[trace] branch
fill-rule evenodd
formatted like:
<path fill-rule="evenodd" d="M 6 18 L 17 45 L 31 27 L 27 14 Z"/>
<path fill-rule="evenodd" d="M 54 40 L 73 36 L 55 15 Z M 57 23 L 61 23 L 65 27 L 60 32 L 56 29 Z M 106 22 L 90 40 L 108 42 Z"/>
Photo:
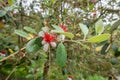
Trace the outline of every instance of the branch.
<path fill-rule="evenodd" d="M 8 80 L 14 71 L 16 70 L 17 66 L 14 68 L 13 69 L 10 73 L 5 80 Z"/>
<path fill-rule="evenodd" d="M 101 9 L 109 12 L 118 13 L 120 12 L 120 9 L 112 9 L 108 8 L 100 7 Z"/>
<path fill-rule="evenodd" d="M 2 62 L 12 57 L 21 51 L 25 49 L 25 47 L 22 48 L 14 53 L 0 60 L 0 62 Z"/>

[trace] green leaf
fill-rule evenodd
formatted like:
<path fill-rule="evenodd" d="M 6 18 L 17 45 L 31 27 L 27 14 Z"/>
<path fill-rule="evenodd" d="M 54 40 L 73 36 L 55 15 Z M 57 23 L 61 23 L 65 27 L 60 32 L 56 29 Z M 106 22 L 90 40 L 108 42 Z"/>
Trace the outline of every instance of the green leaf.
<path fill-rule="evenodd" d="M 6 12 L 11 11 L 13 11 L 14 7 L 12 7 L 8 6 L 10 7 L 5 7 L 4 9 Z"/>
<path fill-rule="evenodd" d="M 90 76 L 86 79 L 88 80 L 108 80 L 108 79 L 99 75 L 98 75 L 94 74 L 96 75 Z"/>
<path fill-rule="evenodd" d="M 11 5 L 13 4 L 13 0 L 8 0 L 8 4 Z"/>
<path fill-rule="evenodd" d="M 105 43 L 102 48 L 101 50 L 101 54 L 105 55 L 107 49 L 109 45 L 109 43 Z"/>
<path fill-rule="evenodd" d="M 59 43 L 57 49 L 56 56 L 56 60 L 57 64 L 59 67 L 63 67 L 65 64 L 67 60 L 67 52 L 65 46 L 64 47 L 63 43 Z"/>
<path fill-rule="evenodd" d="M 102 20 L 101 19 L 99 20 L 95 23 L 95 30 L 97 34 L 101 34 L 104 30 L 104 25 Z"/>
<path fill-rule="evenodd" d="M 117 64 L 117 62 L 118 62 L 116 58 L 111 58 L 110 61 L 112 64 L 113 65 Z"/>
<path fill-rule="evenodd" d="M 20 30 L 15 30 L 15 33 L 18 35 L 27 39 L 29 36 L 30 35 L 25 32 Z"/>
<path fill-rule="evenodd" d="M 52 32 L 59 33 L 64 35 L 70 38 L 73 38 L 74 36 L 72 33 L 68 32 L 63 32 L 55 30 L 52 30 Z"/>
<path fill-rule="evenodd" d="M 81 23 L 79 23 L 80 28 L 85 36 L 88 34 L 89 30 L 87 26 Z"/>
<path fill-rule="evenodd" d="M 92 3 L 89 7 L 91 11 L 93 9 L 95 5 L 93 4 Z"/>
<path fill-rule="evenodd" d="M 29 32 L 36 34 L 37 34 L 35 30 L 36 29 L 33 29 L 30 27 L 25 26 L 24 29 Z"/>
<path fill-rule="evenodd" d="M 62 28 L 56 25 L 52 25 L 57 31 L 64 32 Z"/>
<path fill-rule="evenodd" d="M 4 34 L 0 33 L 0 38 L 5 38 L 6 34 Z"/>
<path fill-rule="evenodd" d="M 2 16 L 6 15 L 6 11 L 2 10 L 0 10 L 0 17 L 4 17 Z"/>
<path fill-rule="evenodd" d="M 115 22 L 110 29 L 111 34 L 114 30 L 116 30 L 120 25 L 120 20 L 119 20 Z"/>
<path fill-rule="evenodd" d="M 35 76 L 33 74 L 29 74 L 25 77 L 28 79 L 29 78 L 33 78 Z"/>
<path fill-rule="evenodd" d="M 88 43 L 89 42 L 97 43 L 102 42 L 109 39 L 110 38 L 110 34 L 100 34 L 102 35 L 93 36 L 92 38 L 88 39 Z"/>
<path fill-rule="evenodd" d="M 4 3 L 4 1 L 2 0 L 0 0 L 0 3 Z"/>
<path fill-rule="evenodd" d="M 55 1 L 55 0 L 51 0 L 53 4 Z"/>
<path fill-rule="evenodd" d="M 39 38 L 36 38 L 31 40 L 27 43 L 26 47 L 26 51 L 29 53 L 35 53 L 36 52 L 40 49 L 41 49 L 42 46 L 41 41 L 43 41 Z"/>
<path fill-rule="evenodd" d="M 118 46 L 114 44 L 113 43 L 112 48 L 114 52 L 115 57 L 116 57 L 120 56 L 120 52 Z"/>

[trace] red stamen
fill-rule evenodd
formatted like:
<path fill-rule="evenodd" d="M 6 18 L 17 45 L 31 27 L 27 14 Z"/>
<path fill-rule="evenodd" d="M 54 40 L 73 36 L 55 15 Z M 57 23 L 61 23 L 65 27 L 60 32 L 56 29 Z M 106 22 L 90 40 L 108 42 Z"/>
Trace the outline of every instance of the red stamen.
<path fill-rule="evenodd" d="M 21 53 L 20 56 L 21 58 L 25 57 L 25 53 Z"/>
<path fill-rule="evenodd" d="M 63 32 L 67 32 L 68 29 L 67 26 L 63 25 L 64 24 L 59 24 L 59 26 L 65 31 Z"/>
<path fill-rule="evenodd" d="M 95 18 L 97 14 L 96 13 L 95 11 L 93 14 L 93 15 Z"/>
<path fill-rule="evenodd" d="M 48 33 L 46 33 L 45 32 L 44 37 L 43 39 L 47 42 L 49 43 L 55 40 L 55 37 L 52 35 Z"/>

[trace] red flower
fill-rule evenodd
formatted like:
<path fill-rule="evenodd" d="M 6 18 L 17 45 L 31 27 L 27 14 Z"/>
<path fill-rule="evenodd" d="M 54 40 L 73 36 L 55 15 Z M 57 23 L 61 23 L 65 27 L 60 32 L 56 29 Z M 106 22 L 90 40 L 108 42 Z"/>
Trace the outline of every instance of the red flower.
<path fill-rule="evenodd" d="M 95 18 L 97 14 L 96 13 L 95 11 L 93 14 L 93 15 Z"/>
<path fill-rule="evenodd" d="M 65 31 L 63 32 L 67 32 L 68 29 L 67 26 L 63 25 L 64 24 L 59 24 L 59 26 Z"/>
<path fill-rule="evenodd" d="M 44 32 L 44 35 L 43 40 L 47 42 L 48 43 L 53 42 L 55 39 L 56 38 L 52 35 L 46 32 L 45 34 Z"/>
<path fill-rule="evenodd" d="M 6 51 L 4 50 L 1 51 L 2 54 L 6 54 Z"/>
<path fill-rule="evenodd" d="M 48 27 L 43 27 L 42 30 L 44 31 L 40 31 L 38 35 L 38 36 L 43 38 L 42 42 L 41 42 L 43 45 L 43 50 L 46 51 L 48 50 L 51 45 L 54 49 L 56 47 L 56 43 L 54 42 L 55 38 L 54 34 L 50 33 L 52 34 L 48 33 L 49 29 Z"/>
<path fill-rule="evenodd" d="M 20 59 L 21 58 L 25 57 L 25 53 L 21 53 L 20 55 Z"/>
<path fill-rule="evenodd" d="M 97 2 L 93 2 L 94 4 L 95 6 Z"/>
<path fill-rule="evenodd" d="M 74 77 L 70 75 L 67 77 L 72 79 Z"/>

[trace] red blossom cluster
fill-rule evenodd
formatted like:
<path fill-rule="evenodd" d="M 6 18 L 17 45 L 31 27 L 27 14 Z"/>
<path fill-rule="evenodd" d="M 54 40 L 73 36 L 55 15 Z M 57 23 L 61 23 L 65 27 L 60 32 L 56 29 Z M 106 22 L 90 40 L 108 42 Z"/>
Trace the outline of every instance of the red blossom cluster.
<path fill-rule="evenodd" d="M 59 28 L 60 26 L 64 31 L 65 32 L 69 31 L 68 30 L 67 26 L 63 25 L 64 24 L 59 24 Z"/>
<path fill-rule="evenodd" d="M 0 53 L 0 56 L 5 56 L 7 54 L 6 50 L 2 50 Z"/>
<path fill-rule="evenodd" d="M 42 39 L 43 49 L 45 51 L 47 51 L 49 47 L 49 46 L 56 47 L 57 44 L 56 43 L 57 41 L 63 41 L 65 37 L 64 35 L 56 35 L 56 33 L 49 32 L 49 28 L 48 27 L 44 27 L 43 26 L 42 31 L 40 31 L 38 35 L 40 36 L 38 37 L 42 37 L 43 41 Z M 57 25 L 62 29 L 63 29 L 64 32 L 67 32 L 68 29 L 67 26 L 66 26 L 62 24 Z M 60 40 L 58 40 L 58 39 L 59 39 Z"/>
<path fill-rule="evenodd" d="M 46 32 L 45 34 L 44 32 L 44 35 L 43 40 L 49 43 L 54 41 L 55 39 L 56 38 L 52 35 Z"/>

